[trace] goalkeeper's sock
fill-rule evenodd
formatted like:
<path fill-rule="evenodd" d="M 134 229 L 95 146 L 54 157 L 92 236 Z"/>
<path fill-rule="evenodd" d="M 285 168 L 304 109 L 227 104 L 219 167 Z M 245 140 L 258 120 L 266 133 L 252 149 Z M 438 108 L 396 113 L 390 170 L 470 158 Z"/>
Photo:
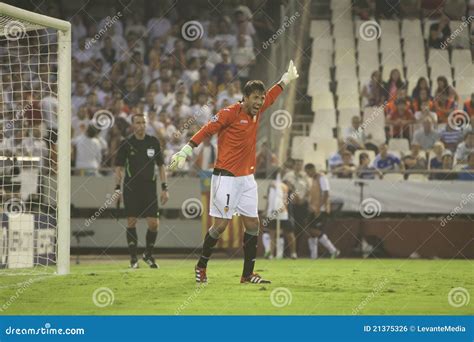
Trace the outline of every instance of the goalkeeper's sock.
<path fill-rule="evenodd" d="M 129 249 L 129 253 L 132 260 L 137 260 L 137 247 L 138 241 L 137 232 L 135 227 L 129 227 L 128 226 L 126 235 L 128 247 Z"/>
<path fill-rule="evenodd" d="M 330 254 L 332 254 L 336 253 L 337 250 L 333 244 L 328 238 L 326 234 L 323 234 L 319 239 L 319 240 L 324 247 L 328 250 Z"/>
<path fill-rule="evenodd" d="M 242 277 L 248 277 L 253 274 L 256 257 L 257 251 L 258 235 L 252 235 L 246 232 L 244 234 L 243 246 L 244 252 L 244 263 Z"/>
<path fill-rule="evenodd" d="M 197 264 L 197 267 L 202 268 L 207 268 L 207 264 L 212 254 L 212 249 L 217 243 L 219 239 L 219 237 L 211 228 L 206 235 L 203 244 L 202 253 L 199 260 Z"/>
<path fill-rule="evenodd" d="M 156 229 L 156 231 L 152 231 L 149 229 L 148 228 L 146 235 L 146 242 L 145 255 L 150 256 L 152 255 L 153 248 L 155 244 L 158 232 Z"/>

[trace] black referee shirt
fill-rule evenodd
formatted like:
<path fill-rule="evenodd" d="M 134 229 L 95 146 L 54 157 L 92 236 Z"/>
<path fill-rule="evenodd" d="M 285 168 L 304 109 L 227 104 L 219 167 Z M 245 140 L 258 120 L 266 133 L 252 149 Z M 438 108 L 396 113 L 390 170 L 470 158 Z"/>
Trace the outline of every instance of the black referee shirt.
<path fill-rule="evenodd" d="M 156 181 L 155 165 L 162 166 L 164 162 L 162 153 L 158 139 L 147 134 L 142 141 L 138 139 L 133 135 L 121 142 L 116 160 L 116 166 L 122 166 L 125 170 L 125 184 L 144 184 Z"/>

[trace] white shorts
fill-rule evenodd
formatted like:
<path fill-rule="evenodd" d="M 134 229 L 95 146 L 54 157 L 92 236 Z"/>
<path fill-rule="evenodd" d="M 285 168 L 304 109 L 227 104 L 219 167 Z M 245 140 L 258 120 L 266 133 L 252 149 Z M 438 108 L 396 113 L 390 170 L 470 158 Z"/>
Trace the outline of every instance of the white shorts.
<path fill-rule="evenodd" d="M 211 182 L 210 207 L 209 215 L 213 217 L 231 219 L 234 214 L 238 214 L 249 217 L 258 217 L 258 201 L 257 184 L 253 175 L 251 175 L 236 177 L 217 175 L 212 175 Z"/>

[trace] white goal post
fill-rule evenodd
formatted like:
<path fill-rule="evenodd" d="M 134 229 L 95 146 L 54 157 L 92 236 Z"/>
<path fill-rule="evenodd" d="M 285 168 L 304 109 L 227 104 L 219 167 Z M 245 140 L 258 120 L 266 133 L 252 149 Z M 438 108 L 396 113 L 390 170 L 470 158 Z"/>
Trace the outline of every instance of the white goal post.
<path fill-rule="evenodd" d="M 68 274 L 70 266 L 70 200 L 71 78 L 71 26 L 69 22 L 28 11 L 0 2 L 0 80 L 2 84 L 0 91 L 0 106 L 2 126 L 0 157 L 5 168 L 2 169 L 2 217 L 16 216 L 16 233 L 21 237 L 22 229 L 28 230 L 30 244 L 26 245 L 12 240 L 12 233 L 0 226 L 0 241 L 3 234 L 3 245 L 0 243 L 0 257 L 3 253 L 3 268 L 14 268 L 54 270 L 55 265 L 57 274 Z M 12 252 L 16 253 L 21 261 L 10 267 L 6 261 Z M 20 210 L 10 214 L 14 196 L 18 196 Z M 13 184 L 18 177 L 20 186 L 5 190 L 5 182 Z M 17 170 L 24 167 L 26 171 L 23 177 L 12 171 L 10 175 L 6 170 Z M 34 175 L 33 186 L 29 186 L 25 175 Z M 34 239 L 39 239 L 52 241 L 48 247 Z M 6 168 L 5 163 L 13 160 L 14 165 L 10 169 Z M 7 152 L 10 139 L 12 148 L 16 153 Z M 26 229 L 22 219 L 30 224 Z M 20 254 L 23 249 L 28 257 Z M 14 163 L 21 163 L 21 167 L 16 167 Z M 8 245 L 18 243 L 14 248 Z M 40 115 L 39 121 L 34 115 Z M 10 229 L 15 223 L 9 223 Z"/>

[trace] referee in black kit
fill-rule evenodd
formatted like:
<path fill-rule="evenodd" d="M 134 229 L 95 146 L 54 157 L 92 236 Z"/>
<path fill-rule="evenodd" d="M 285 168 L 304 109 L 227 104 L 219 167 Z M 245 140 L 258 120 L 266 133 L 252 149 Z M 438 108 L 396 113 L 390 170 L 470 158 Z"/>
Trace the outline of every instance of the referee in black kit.
<path fill-rule="evenodd" d="M 158 234 L 159 219 L 156 183 L 155 163 L 158 167 L 161 181 L 161 191 L 160 200 L 161 204 L 165 204 L 169 198 L 165 167 L 163 157 L 158 139 L 145 133 L 146 122 L 143 114 L 134 114 L 132 118 L 133 134 L 121 143 L 116 160 L 116 186 L 115 191 L 120 191 L 123 179 L 123 196 L 127 221 L 127 242 L 131 259 L 130 268 L 138 268 L 137 248 L 138 240 L 136 228 L 137 218 L 142 217 L 147 218 L 148 228 L 146 235 L 146 244 L 142 259 L 152 268 L 159 268 L 151 254 Z"/>

